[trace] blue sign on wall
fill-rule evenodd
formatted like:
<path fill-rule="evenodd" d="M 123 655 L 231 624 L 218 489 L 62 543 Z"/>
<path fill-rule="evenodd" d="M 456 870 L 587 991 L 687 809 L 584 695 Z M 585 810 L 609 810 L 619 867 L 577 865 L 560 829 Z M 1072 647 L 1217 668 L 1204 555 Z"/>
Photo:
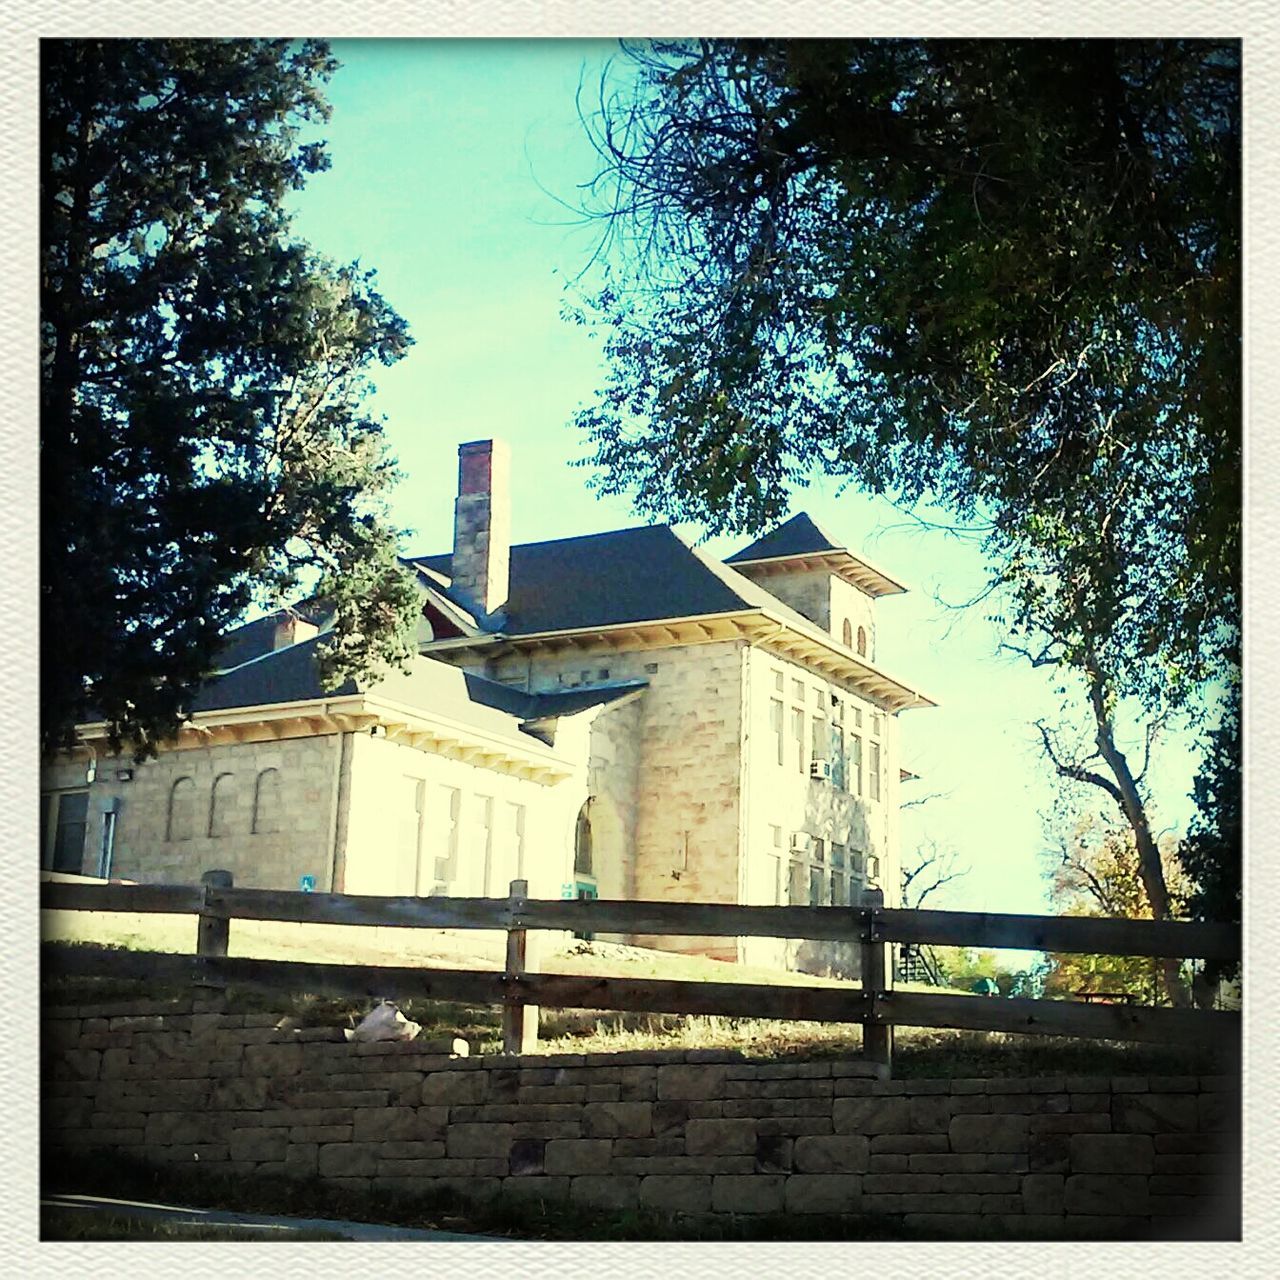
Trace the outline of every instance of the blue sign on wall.
<path fill-rule="evenodd" d="M 300 891 L 306 893 L 312 893 L 315 889 L 315 876 L 309 874 L 300 876 Z"/>

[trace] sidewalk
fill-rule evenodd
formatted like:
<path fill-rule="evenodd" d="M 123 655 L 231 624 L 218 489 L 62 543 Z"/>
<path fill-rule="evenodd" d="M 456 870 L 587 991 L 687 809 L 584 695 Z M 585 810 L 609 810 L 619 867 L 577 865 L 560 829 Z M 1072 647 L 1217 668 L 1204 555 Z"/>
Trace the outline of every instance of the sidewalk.
<path fill-rule="evenodd" d="M 288 1239 L 290 1233 L 298 1231 L 329 1231 L 352 1241 L 426 1241 L 511 1243 L 506 1237 L 490 1237 L 329 1219 L 284 1217 L 198 1209 L 82 1195 L 55 1194 L 41 1198 L 42 1207 L 82 1211 L 87 1214 L 102 1212 L 120 1218 L 148 1221 L 234 1226 L 244 1229 L 261 1229 L 264 1239 Z"/>

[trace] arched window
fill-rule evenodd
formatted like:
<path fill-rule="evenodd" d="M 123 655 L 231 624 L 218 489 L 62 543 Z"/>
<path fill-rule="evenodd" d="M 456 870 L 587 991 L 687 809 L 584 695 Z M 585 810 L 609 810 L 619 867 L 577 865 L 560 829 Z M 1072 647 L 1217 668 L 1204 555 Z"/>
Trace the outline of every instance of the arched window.
<path fill-rule="evenodd" d="M 170 792 L 167 830 L 167 840 L 172 841 L 186 841 L 193 838 L 195 822 L 195 781 L 191 776 L 178 778 L 173 784 Z"/>
<path fill-rule="evenodd" d="M 847 617 L 843 622 L 842 631 L 842 642 L 846 648 L 852 648 L 853 644 L 852 629 L 852 623 Z"/>
<path fill-rule="evenodd" d="M 228 772 L 217 776 L 214 781 L 211 795 L 208 825 L 208 834 L 211 839 L 231 834 L 233 818 L 234 797 L 234 776 Z"/>
<path fill-rule="evenodd" d="M 863 627 L 859 627 L 857 631 L 857 641 L 856 650 L 859 656 L 867 656 L 867 633 Z"/>
<path fill-rule="evenodd" d="M 591 799 L 588 799 L 583 805 L 578 815 L 575 833 L 575 853 L 574 866 L 575 874 L 593 876 L 592 836 L 590 816 Z"/>
<path fill-rule="evenodd" d="M 252 831 L 255 834 L 277 832 L 280 828 L 280 772 L 274 768 L 263 769 L 258 775 L 255 788 Z"/>

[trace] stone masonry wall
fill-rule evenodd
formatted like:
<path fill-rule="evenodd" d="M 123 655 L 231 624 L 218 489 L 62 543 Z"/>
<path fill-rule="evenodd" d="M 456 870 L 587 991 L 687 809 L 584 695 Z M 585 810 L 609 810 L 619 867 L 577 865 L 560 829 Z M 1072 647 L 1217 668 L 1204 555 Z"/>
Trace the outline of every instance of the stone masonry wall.
<path fill-rule="evenodd" d="M 1225 1077 L 879 1080 L 862 1061 L 760 1063 L 718 1050 L 458 1059 L 414 1043 L 349 1045 L 338 1028 L 277 1032 L 275 1016 L 218 1013 L 218 1000 L 197 998 L 183 1005 L 131 1004 L 45 1010 L 43 1048 L 44 1160 L 50 1163 L 93 1148 L 239 1175 L 266 1173 L 321 1178 L 347 1188 L 421 1191 L 448 1188 L 470 1197 L 498 1194 L 621 1208 L 640 1206 L 691 1214 L 877 1215 L 913 1227 L 963 1236 L 1206 1235 L 1230 1239 L 1239 1229 L 1239 1094 Z"/>

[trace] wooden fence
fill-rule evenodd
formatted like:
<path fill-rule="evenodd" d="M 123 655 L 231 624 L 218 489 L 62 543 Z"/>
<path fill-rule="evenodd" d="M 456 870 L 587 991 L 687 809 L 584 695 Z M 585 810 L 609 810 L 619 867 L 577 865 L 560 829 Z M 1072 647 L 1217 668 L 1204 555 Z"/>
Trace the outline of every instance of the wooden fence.
<path fill-rule="evenodd" d="M 1224 1043 L 1240 1033 L 1238 1013 L 1020 998 L 1009 999 L 893 990 L 888 944 L 911 943 L 1135 956 L 1236 960 L 1241 952 L 1238 928 L 1219 924 L 921 910 L 886 909 L 879 889 L 866 892 L 856 907 L 751 906 L 673 902 L 528 899 L 525 881 L 512 881 L 507 899 L 382 897 L 235 888 L 230 873 L 211 870 L 198 885 L 114 885 L 44 882 L 40 907 L 57 910 L 192 914 L 198 917 L 195 955 L 46 946 L 47 969 L 64 975 L 130 977 L 359 997 L 425 998 L 502 1006 L 504 1051 L 528 1052 L 537 1041 L 537 1007 L 727 1015 L 862 1024 L 866 1056 L 889 1067 L 895 1025 L 1046 1034 L 1117 1040 Z M 567 975 L 526 972 L 525 945 L 529 929 L 634 935 L 765 937 L 854 943 L 861 948 L 861 989 Z M 507 932 L 506 964 L 503 972 L 262 960 L 227 955 L 232 919 L 405 928 L 498 930 Z"/>

